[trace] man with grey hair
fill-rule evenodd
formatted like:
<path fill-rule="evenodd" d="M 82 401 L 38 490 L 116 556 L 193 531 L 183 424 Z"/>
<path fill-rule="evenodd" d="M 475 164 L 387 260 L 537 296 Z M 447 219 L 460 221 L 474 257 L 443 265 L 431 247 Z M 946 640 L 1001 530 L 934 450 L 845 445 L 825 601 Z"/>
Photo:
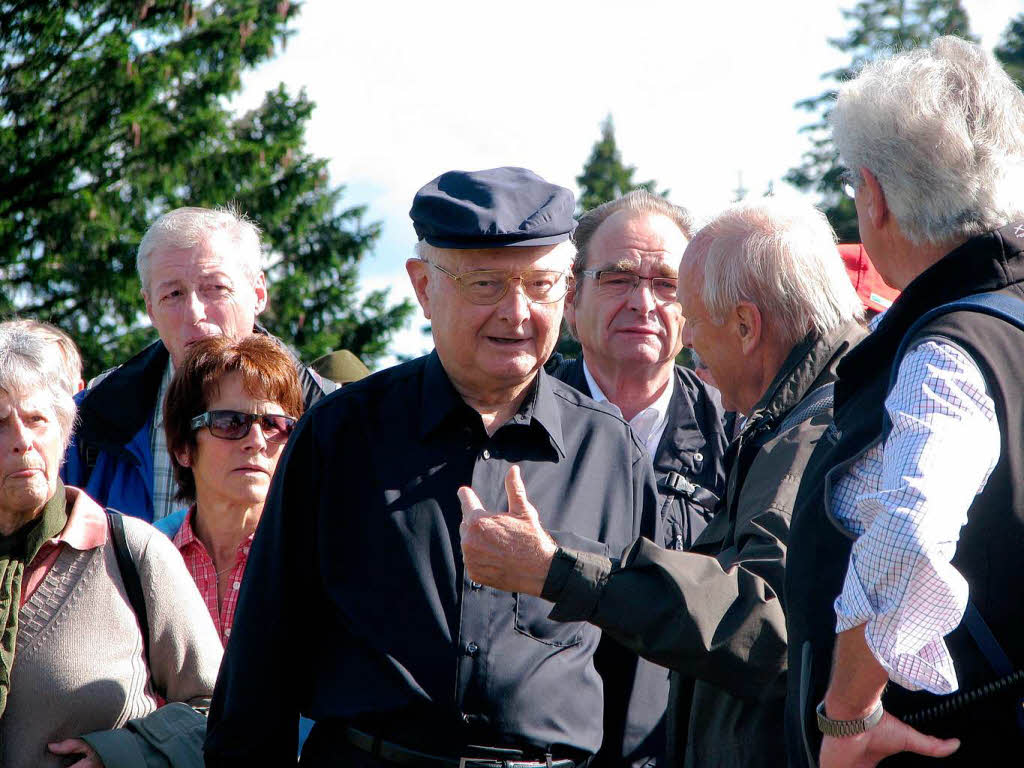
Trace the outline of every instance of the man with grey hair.
<path fill-rule="evenodd" d="M 847 277 L 825 216 L 808 205 L 766 200 L 731 208 L 712 219 L 687 246 L 679 271 L 684 343 L 698 352 L 722 387 L 723 398 L 748 416 L 729 452 L 730 473 L 721 507 L 689 551 L 668 550 L 639 538 L 616 560 L 557 544 L 542 527 L 524 489 L 516 488 L 508 513 L 489 515 L 468 488 L 461 491 L 467 533 L 463 538 L 464 558 L 472 578 L 495 587 L 527 589 L 554 603 L 551 617 L 561 621 L 589 621 L 639 654 L 695 680 L 691 690 L 675 690 L 676 711 L 688 713 L 688 720 L 670 721 L 670 765 L 775 766 L 783 764 L 781 734 L 786 662 L 785 620 L 781 601 L 790 513 L 801 471 L 829 421 L 831 384 L 838 361 L 863 335 L 861 305 Z"/>
<path fill-rule="evenodd" d="M 295 724 L 300 711 L 317 722 L 302 752 L 303 766 L 515 766 L 519 768 L 570 768 L 587 764 L 603 742 L 606 710 L 621 694 L 594 665 L 602 634 L 592 626 L 551 621 L 546 604 L 526 591 L 515 595 L 487 588 L 469 577 L 461 560 L 459 486 L 471 485 L 490 503 L 499 506 L 520 471 L 554 514 L 544 519 L 566 545 L 606 554 L 640 535 L 658 536 L 655 484 L 643 448 L 619 415 L 545 373 L 542 367 L 556 344 L 572 259 L 573 195 L 525 169 L 508 167 L 443 173 L 418 190 L 410 214 L 421 245 L 406 267 L 436 344 L 433 353 L 360 380 L 315 407 L 300 422 L 283 457 L 256 536 L 211 711 L 206 749 L 208 767 L 284 763 L 295 755 Z M 297 632 L 292 617 L 301 615 L 305 631 Z M 278 668 L 269 678 L 253 670 Z"/>
<path fill-rule="evenodd" d="M 257 225 L 230 208 L 214 210 L 186 206 L 163 214 L 147 231 L 140 244 L 136 261 L 148 315 L 160 338 L 124 364 L 96 378 L 79 398 L 80 423 L 61 472 L 66 483 L 83 488 L 97 502 L 151 522 L 168 516 L 179 507 L 174 501 L 176 489 L 163 427 L 163 401 L 175 367 L 181 364 L 191 344 L 210 335 L 222 335 L 237 339 L 252 333 L 267 333 L 255 321 L 267 304 L 267 281 L 260 265 L 262 252 Z M 307 407 L 337 387 L 297 362 Z"/>
<path fill-rule="evenodd" d="M 786 715 L 791 765 L 857 766 L 921 764 L 914 754 L 884 759 L 902 750 L 946 759 L 942 765 L 981 766 L 1021 739 L 1021 667 L 1024 662 L 1023 584 L 1018 567 L 1024 551 L 1024 407 L 1019 370 L 1024 337 L 1012 321 L 949 303 L 974 298 L 1019 312 L 1024 280 L 1024 97 L 992 56 L 973 43 L 944 36 L 928 46 L 874 61 L 841 87 L 831 117 L 834 139 L 853 184 L 861 238 L 872 262 L 888 284 L 902 291 L 865 341 L 841 362 L 835 389 L 835 421 L 808 464 L 796 506 L 786 584 L 791 676 Z"/>
<path fill-rule="evenodd" d="M 614 404 L 646 447 L 657 477 L 664 546 L 670 549 L 689 549 L 708 523 L 723 492 L 725 480 L 724 455 L 728 442 L 719 395 L 688 369 L 674 363 L 682 347 L 682 315 L 677 298 L 678 263 L 692 234 L 692 220 L 687 210 L 641 188 L 597 207 L 582 216 L 573 237 L 578 252 L 572 268 L 576 279 L 566 301 L 566 321 L 582 348 L 582 356 L 572 361 L 553 356 L 548 371 L 593 399 Z M 645 765 L 652 758 L 662 758 L 665 750 L 665 715 L 670 685 L 666 669 L 639 659 L 635 680 L 621 704 L 627 709 L 625 733 L 606 733 L 599 759 L 626 759 L 630 764 Z M 693 686 L 691 681 L 675 680 L 672 685 Z M 672 716 L 686 719 L 685 711 Z"/>

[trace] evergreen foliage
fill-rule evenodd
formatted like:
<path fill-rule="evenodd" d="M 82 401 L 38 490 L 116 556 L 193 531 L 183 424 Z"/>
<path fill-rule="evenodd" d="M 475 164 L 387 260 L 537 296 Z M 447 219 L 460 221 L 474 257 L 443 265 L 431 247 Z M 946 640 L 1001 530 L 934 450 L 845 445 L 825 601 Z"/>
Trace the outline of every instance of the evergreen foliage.
<path fill-rule="evenodd" d="M 950 34 L 972 40 L 967 16 L 959 0 L 859 0 L 853 8 L 841 12 L 852 27 L 845 37 L 830 39 L 830 45 L 852 57 L 849 65 L 823 74 L 822 79 L 832 83 L 828 90 L 815 97 L 797 102 L 796 107 L 817 114 L 817 120 L 801 129 L 810 138 L 811 148 L 804 153 L 802 163 L 785 174 L 785 180 L 802 190 L 815 192 L 819 197 L 819 205 L 828 217 L 841 242 L 859 242 L 854 202 L 842 192 L 842 168 L 830 134 L 828 118 L 839 84 L 854 77 L 861 66 L 880 53 L 904 49 L 926 44 L 938 36 Z"/>
<path fill-rule="evenodd" d="M 1024 12 L 1010 22 L 1002 37 L 999 45 L 995 50 L 995 54 L 1010 75 L 1020 88 L 1024 89 Z"/>
<path fill-rule="evenodd" d="M 314 107 L 304 93 L 290 95 L 283 86 L 267 93 L 261 107 L 235 119 L 226 101 L 241 90 L 241 73 L 273 57 L 286 42 L 297 5 L 286 0 L 216 0 L 206 3 L 183 0 L 71 0 L 59 3 L 0 2 L 0 277 L 7 289 L 0 295 L 0 313 L 45 318 L 67 329 L 80 344 L 89 376 L 124 360 L 156 336 L 147 323 L 134 265 L 135 251 L 143 233 L 159 214 L 181 205 L 219 206 L 233 201 L 263 228 L 271 304 L 260 320 L 309 360 L 330 349 L 344 346 L 371 363 L 413 309 L 406 303 L 390 307 L 384 292 L 356 301 L 357 264 L 378 237 L 379 225 L 362 221 L 363 209 L 341 207 L 342 188 L 328 185 L 327 162 L 304 151 L 304 129 Z"/>
<path fill-rule="evenodd" d="M 636 168 L 623 163 L 615 138 L 612 115 L 607 115 L 601 126 L 601 136 L 595 144 L 580 176 L 576 178 L 580 191 L 578 199 L 578 210 L 580 215 L 604 203 L 615 199 L 635 189 L 644 189 L 655 194 L 655 182 L 651 180 L 644 182 L 634 182 L 633 178 Z"/>

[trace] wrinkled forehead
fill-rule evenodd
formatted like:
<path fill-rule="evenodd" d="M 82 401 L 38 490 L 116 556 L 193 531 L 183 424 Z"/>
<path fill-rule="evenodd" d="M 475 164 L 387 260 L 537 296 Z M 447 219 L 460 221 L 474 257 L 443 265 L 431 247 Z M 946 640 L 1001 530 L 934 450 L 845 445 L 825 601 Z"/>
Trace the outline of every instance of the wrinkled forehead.
<path fill-rule="evenodd" d="M 41 380 L 27 381 L 17 384 L 9 383 L 7 388 L 0 386 L 0 419 L 7 418 L 14 409 L 27 412 L 50 412 L 54 410 L 52 398 L 49 392 L 39 388 L 43 385 Z"/>
<path fill-rule="evenodd" d="M 534 269 L 556 270 L 561 271 L 569 268 L 574 251 L 561 245 L 548 246 L 527 246 L 484 249 L 437 249 L 437 259 L 441 265 L 457 273 L 480 270 L 520 271 Z"/>
<path fill-rule="evenodd" d="M 687 245 L 687 239 L 676 223 L 666 216 L 647 212 L 617 211 L 601 224 L 595 232 L 587 249 L 589 268 L 617 268 L 654 274 L 674 275 L 677 271 L 680 258 Z"/>

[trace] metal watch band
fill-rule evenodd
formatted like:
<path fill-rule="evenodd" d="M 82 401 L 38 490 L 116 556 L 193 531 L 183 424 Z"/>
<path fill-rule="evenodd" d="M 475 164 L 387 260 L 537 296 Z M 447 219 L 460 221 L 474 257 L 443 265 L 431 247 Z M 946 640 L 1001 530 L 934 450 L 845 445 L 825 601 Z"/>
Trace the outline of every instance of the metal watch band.
<path fill-rule="evenodd" d="M 816 707 L 817 724 L 821 733 L 827 736 L 836 737 L 846 737 L 856 735 L 864 732 L 878 724 L 882 717 L 884 711 L 880 700 L 873 711 L 864 718 L 851 720 L 836 720 L 829 718 L 825 715 L 825 704 L 824 700 Z"/>

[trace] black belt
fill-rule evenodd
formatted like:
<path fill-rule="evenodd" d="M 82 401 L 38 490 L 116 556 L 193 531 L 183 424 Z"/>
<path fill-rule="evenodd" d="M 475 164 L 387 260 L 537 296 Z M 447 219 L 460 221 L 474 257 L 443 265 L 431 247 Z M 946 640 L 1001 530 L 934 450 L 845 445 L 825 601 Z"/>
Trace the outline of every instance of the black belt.
<path fill-rule="evenodd" d="M 457 758 L 432 755 L 407 748 L 354 728 L 348 727 L 343 731 L 344 737 L 350 744 L 377 757 L 382 761 L 412 768 L 575 768 L 575 761 L 566 759 L 554 760 L 549 757 L 541 761 L 522 760 L 520 750 L 508 749 L 468 747 L 472 751 L 478 749 L 494 753 L 489 757 L 461 757 Z"/>

